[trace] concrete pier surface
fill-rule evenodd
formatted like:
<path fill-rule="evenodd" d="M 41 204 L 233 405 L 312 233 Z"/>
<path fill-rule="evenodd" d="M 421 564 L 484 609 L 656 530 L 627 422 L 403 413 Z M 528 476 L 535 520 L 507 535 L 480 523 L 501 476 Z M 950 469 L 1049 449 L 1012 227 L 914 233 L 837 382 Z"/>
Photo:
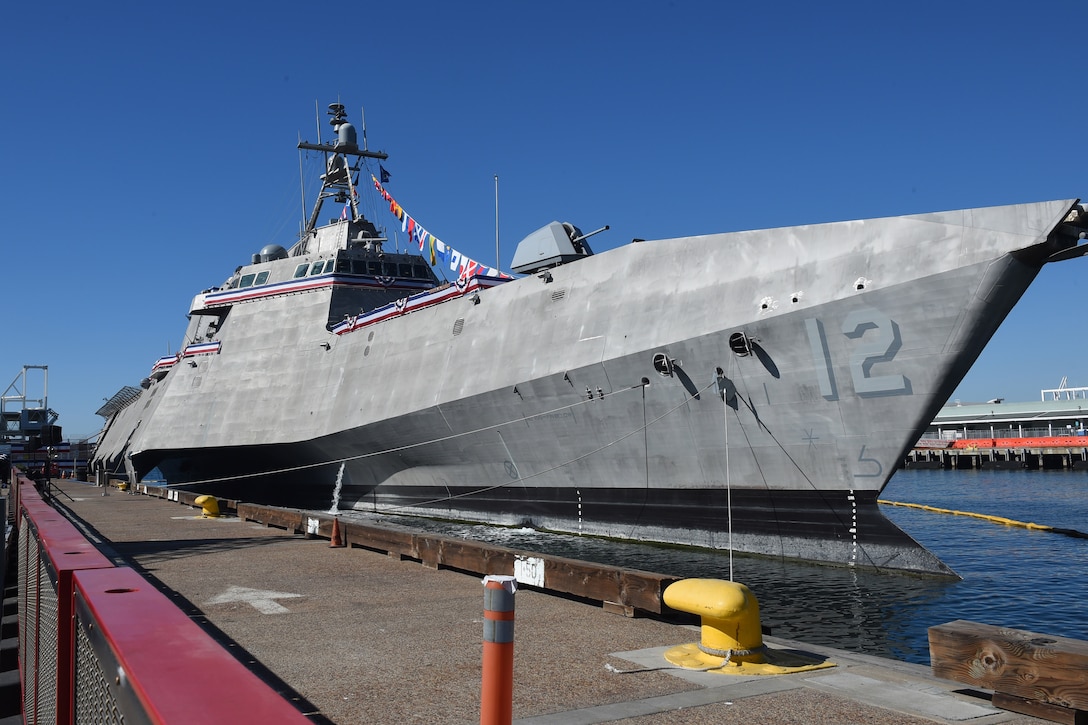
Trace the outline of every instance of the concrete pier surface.
<path fill-rule="evenodd" d="M 479 577 L 450 570 L 435 570 L 362 548 L 330 548 L 328 539 L 310 538 L 234 518 L 204 519 L 196 509 L 159 498 L 110 490 L 71 480 L 54 481 L 57 502 L 77 517 L 85 533 L 116 563 L 134 567 L 317 722 L 352 723 L 479 723 L 482 651 L 483 589 Z M 932 676 L 928 667 L 764 637 L 769 647 L 804 651 L 832 660 L 837 667 L 789 675 L 744 677 L 669 669 L 661 653 L 670 646 L 699 640 L 699 629 L 644 617 L 629 618 L 604 611 L 599 605 L 523 587 L 516 594 L 513 722 L 536 725 L 707 723 L 855 723 L 901 725 L 929 723 L 1040 723 L 1044 721 L 994 708 L 985 694 Z"/>

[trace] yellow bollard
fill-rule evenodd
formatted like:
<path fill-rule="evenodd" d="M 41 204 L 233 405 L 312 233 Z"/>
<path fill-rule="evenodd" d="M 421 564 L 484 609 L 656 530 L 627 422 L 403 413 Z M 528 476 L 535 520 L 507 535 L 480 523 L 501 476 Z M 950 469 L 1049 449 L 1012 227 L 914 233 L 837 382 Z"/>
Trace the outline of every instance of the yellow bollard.
<path fill-rule="evenodd" d="M 214 496 L 208 495 L 201 495 L 195 499 L 194 503 L 202 507 L 202 516 L 206 518 L 215 518 L 220 517 L 220 513 L 217 500 Z"/>
<path fill-rule="evenodd" d="M 744 584 L 714 579 L 686 579 L 671 584 L 662 595 L 665 602 L 671 608 L 698 615 L 701 619 L 701 640 L 694 655 L 699 663 L 692 666 L 700 667 L 719 661 L 724 665 L 736 662 L 764 663 L 762 635 L 758 602 L 752 592 Z M 684 664 L 669 657 L 671 650 L 664 656 L 675 664 Z M 688 660 L 692 655 L 686 655 L 677 659 Z"/>
<path fill-rule="evenodd" d="M 664 653 L 665 660 L 682 668 L 742 675 L 775 675 L 831 667 L 834 663 L 804 656 L 797 653 L 768 649 L 763 643 L 758 600 L 744 584 L 716 579 L 686 579 L 672 583 L 663 593 L 663 601 L 671 608 L 701 616 L 701 641 L 673 647 Z"/>

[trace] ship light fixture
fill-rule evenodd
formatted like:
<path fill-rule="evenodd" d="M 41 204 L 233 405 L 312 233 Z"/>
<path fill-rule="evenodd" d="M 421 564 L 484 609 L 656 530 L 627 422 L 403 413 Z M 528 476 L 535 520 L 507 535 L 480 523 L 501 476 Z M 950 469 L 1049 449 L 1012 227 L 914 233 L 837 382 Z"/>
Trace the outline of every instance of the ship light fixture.
<path fill-rule="evenodd" d="M 331 344 L 327 341 L 320 343 L 320 347 L 321 347 L 327 351 L 331 349 Z"/>
<path fill-rule="evenodd" d="M 553 277 L 550 271 L 546 271 L 541 274 L 537 276 L 545 283 L 550 283 L 553 281 Z"/>

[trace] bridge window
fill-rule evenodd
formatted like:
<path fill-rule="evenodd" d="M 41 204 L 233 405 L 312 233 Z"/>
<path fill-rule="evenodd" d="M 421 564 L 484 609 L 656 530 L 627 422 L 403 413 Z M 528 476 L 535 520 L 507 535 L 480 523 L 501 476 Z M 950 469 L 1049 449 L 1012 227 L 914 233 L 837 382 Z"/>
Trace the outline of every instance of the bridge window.
<path fill-rule="evenodd" d="M 330 259 L 325 263 L 324 272 L 329 273 L 333 272 L 335 267 L 336 261 L 335 259 Z"/>
<path fill-rule="evenodd" d="M 347 259 L 337 259 L 336 264 L 335 271 L 338 273 L 351 273 L 351 261 Z"/>
<path fill-rule="evenodd" d="M 307 272 L 309 266 L 308 263 L 302 263 L 296 267 L 293 277 L 297 279 L 306 276 Z"/>
<path fill-rule="evenodd" d="M 239 285 L 240 288 L 245 288 L 253 285 L 256 275 L 251 273 L 252 274 L 242 275 Z"/>
<path fill-rule="evenodd" d="M 262 285 L 266 283 L 268 279 L 270 272 L 266 270 L 259 273 L 254 281 L 254 285 Z"/>
<path fill-rule="evenodd" d="M 324 260 L 318 260 L 320 261 L 314 262 L 310 270 L 310 276 L 321 274 L 323 272 L 325 263 Z"/>

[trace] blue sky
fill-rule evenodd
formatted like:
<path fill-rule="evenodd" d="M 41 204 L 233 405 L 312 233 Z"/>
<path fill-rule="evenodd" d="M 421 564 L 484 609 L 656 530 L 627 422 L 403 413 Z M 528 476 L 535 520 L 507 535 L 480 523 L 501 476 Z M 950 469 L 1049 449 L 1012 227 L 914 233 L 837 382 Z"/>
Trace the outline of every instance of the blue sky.
<path fill-rule="evenodd" d="M 222 281 L 266 243 L 291 244 L 302 216 L 296 139 L 316 139 L 315 103 L 343 102 L 356 125 L 364 105 L 370 147 L 388 151 L 391 194 L 437 237 L 479 260 L 494 263 L 494 179 L 500 176 L 502 266 L 507 269 L 517 240 L 555 218 L 588 230 L 612 225 L 591 241 L 598 252 L 639 237 L 647 239 L 1088 195 L 1083 4 L 1070 2 L 845 3 L 603 2 L 348 3 L 114 2 L 87 4 L 63 0 L 48 4 L 8 3 L 0 47 L 2 168 L 5 334 L 0 346 L 0 386 L 17 376 L 23 364 L 49 365 L 49 400 L 67 434 L 93 434 L 102 399 L 146 376 L 156 358 L 179 349 L 191 296 Z M 1088 260 L 1047 266 L 953 397 L 1031 400 L 1067 376 L 1071 385 L 1088 385 L 1082 291 Z"/>

